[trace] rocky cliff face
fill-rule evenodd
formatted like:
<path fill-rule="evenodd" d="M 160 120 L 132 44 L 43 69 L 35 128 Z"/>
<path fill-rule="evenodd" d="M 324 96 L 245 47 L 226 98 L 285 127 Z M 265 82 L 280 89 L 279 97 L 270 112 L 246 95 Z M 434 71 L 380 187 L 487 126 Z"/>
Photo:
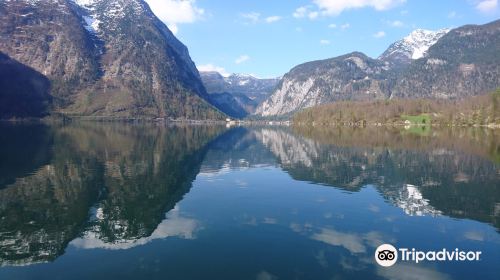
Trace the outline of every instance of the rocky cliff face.
<path fill-rule="evenodd" d="M 11 0 L 0 2 L 0 49 L 12 58 L 36 70 L 50 79 L 52 86 L 51 92 L 54 97 L 54 105 L 58 108 L 63 108 L 69 105 L 78 91 L 89 86 L 98 78 L 99 66 L 96 58 L 97 54 L 93 47 L 90 36 L 82 26 L 79 18 L 72 9 L 70 4 L 65 1 L 52 0 L 44 1 Z"/>
<path fill-rule="evenodd" d="M 207 103 L 207 95 L 194 64 L 190 59 L 187 49 L 152 12 L 147 4 L 142 0 L 51 0 L 47 1 L 31 0 L 11 0 L 0 2 L 0 49 L 10 56 L 42 73 L 50 78 L 55 111 L 69 114 L 123 117 L 223 118 L 222 114 Z"/>
<path fill-rule="evenodd" d="M 305 63 L 294 68 L 284 76 L 276 90 L 269 99 L 264 102 L 257 108 L 256 113 L 264 116 L 283 115 L 292 113 L 298 110 L 322 104 L 339 100 L 353 100 L 382 99 L 387 97 L 386 82 L 384 79 L 389 68 L 387 64 L 379 60 L 372 59 L 363 54 L 358 52 L 353 53 L 330 59 Z"/>
<path fill-rule="evenodd" d="M 434 33 L 417 30 L 401 41 L 395 43 L 378 59 L 372 59 L 360 53 L 354 53 L 327 60 L 311 62 L 297 66 L 285 75 L 271 97 L 257 108 L 256 114 L 263 116 L 285 115 L 302 109 L 340 100 L 367 100 L 391 98 L 429 98 L 450 99 L 482 94 L 494 91 L 500 84 L 500 20 L 484 25 L 468 25 L 450 31 L 444 30 Z"/>
<path fill-rule="evenodd" d="M 241 118 L 255 112 L 257 106 L 270 96 L 279 81 L 279 78 L 265 79 L 256 78 L 250 75 L 240 74 L 233 74 L 227 77 L 222 76 L 219 72 L 206 71 L 200 73 L 203 82 L 209 94 L 209 98 L 214 105 L 225 113 L 233 117 Z"/>

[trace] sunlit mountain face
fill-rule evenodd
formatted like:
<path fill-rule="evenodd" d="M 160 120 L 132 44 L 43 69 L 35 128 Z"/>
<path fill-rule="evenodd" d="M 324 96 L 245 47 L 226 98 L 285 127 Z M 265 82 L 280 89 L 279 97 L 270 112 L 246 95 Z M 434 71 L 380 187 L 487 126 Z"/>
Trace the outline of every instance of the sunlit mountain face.
<path fill-rule="evenodd" d="M 2 124 L 2 131 L 12 132 L 7 136 L 0 136 L 2 165 L 11 168 L 1 174 L 0 203 L 0 277 L 6 279 L 29 278 L 46 279 L 56 270 L 64 277 L 89 278 L 107 274 L 128 278 L 135 278 L 149 273 L 187 279 L 206 277 L 270 279 L 265 277 L 320 279 L 335 275 L 390 279 L 402 270 L 410 270 L 437 278 L 470 278 L 470 270 L 458 272 L 447 265 L 401 264 L 388 271 L 378 269 L 372 258 L 373 249 L 383 243 L 419 248 L 464 247 L 482 251 L 487 257 L 482 262 L 470 264 L 485 279 L 494 279 L 494 260 L 499 258 L 499 190 L 498 135 L 491 131 L 475 130 L 433 130 L 423 135 L 391 129 L 360 129 L 340 128 L 320 130 L 314 128 L 179 126 L 86 123 L 60 126 Z M 175 268 L 202 264 L 197 270 L 180 270 Z M 29 159 L 20 164 L 16 154 Z M 295 270 L 287 268 L 293 257 Z M 232 270 L 220 263 L 232 263 Z M 95 269 L 85 271 L 81 264 Z"/>

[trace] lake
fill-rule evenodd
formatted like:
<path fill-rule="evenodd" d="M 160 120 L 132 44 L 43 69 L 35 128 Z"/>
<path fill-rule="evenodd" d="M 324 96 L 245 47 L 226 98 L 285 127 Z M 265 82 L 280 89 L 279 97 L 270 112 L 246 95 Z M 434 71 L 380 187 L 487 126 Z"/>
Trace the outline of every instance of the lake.
<path fill-rule="evenodd" d="M 61 125 L 0 123 L 0 279 L 390 279 L 498 279 L 500 272 L 500 131 L 475 129 L 396 128 L 238 127 L 191 125 L 84 123 Z M 387 242 L 397 247 L 428 251 L 450 250 L 481 251 L 481 259 L 472 261 L 399 261 L 392 267 L 379 267 L 374 257 L 376 247 Z"/>

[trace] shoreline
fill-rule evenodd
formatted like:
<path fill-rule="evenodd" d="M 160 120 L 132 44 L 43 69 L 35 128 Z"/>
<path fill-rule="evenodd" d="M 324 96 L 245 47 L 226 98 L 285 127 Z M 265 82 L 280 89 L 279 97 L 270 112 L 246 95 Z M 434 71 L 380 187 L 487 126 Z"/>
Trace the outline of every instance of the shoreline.
<path fill-rule="evenodd" d="M 403 128 L 407 129 L 417 127 L 446 127 L 475 128 L 500 129 L 500 124 L 457 124 L 437 123 L 425 124 L 397 122 L 391 123 L 352 123 L 348 122 L 342 123 L 333 122 L 329 123 L 307 122 L 279 121 L 264 120 L 260 121 L 252 120 L 202 120 L 180 119 L 153 118 L 131 117 L 106 117 L 108 116 L 98 117 L 93 116 L 71 117 L 66 116 L 62 117 L 28 118 L 6 119 L 0 119 L 0 123 L 57 123 L 76 122 L 117 123 L 154 123 L 177 124 L 212 125 L 224 125 L 231 126 L 254 125 L 279 126 L 293 126 L 302 127 L 306 126 L 330 128 L 335 127 L 363 128 L 368 127 L 384 127 Z"/>

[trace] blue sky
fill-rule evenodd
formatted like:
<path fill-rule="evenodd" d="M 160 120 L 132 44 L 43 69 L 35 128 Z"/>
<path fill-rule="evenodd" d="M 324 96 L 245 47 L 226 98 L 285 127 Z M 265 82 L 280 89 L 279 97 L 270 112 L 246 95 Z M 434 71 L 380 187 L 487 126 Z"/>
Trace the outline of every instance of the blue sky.
<path fill-rule="evenodd" d="M 308 61 L 333 57 L 354 51 L 360 51 L 372 57 L 377 57 L 393 42 L 405 36 L 416 28 L 436 30 L 441 28 L 456 27 L 466 24 L 482 24 L 498 19 L 500 15 L 498 0 L 255 0 L 251 1 L 231 0 L 146 0 L 158 16 L 173 30 L 176 35 L 189 49 L 193 61 L 202 69 L 214 69 L 228 73 L 247 73 L 262 77 L 282 76 L 294 66 Z"/>

